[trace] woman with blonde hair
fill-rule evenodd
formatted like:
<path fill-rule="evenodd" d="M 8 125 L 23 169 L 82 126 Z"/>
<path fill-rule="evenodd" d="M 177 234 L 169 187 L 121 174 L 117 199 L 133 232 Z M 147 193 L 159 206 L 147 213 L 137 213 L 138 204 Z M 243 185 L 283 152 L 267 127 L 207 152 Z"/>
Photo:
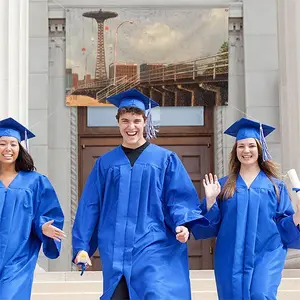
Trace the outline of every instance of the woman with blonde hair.
<path fill-rule="evenodd" d="M 195 238 L 204 238 L 217 237 L 215 253 L 215 274 L 219 300 L 232 300 L 249 299 L 254 300 L 265 299 L 274 300 L 276 296 L 288 248 L 295 248 L 300 249 L 300 209 L 295 213 L 284 182 L 280 180 L 280 173 L 278 167 L 270 158 L 265 140 L 266 136 L 272 132 L 275 128 L 243 118 L 229 127 L 224 133 L 236 137 L 236 141 L 231 152 L 228 175 L 218 181 L 217 176 L 205 175 L 203 182 L 206 197 L 201 205 L 204 216 L 209 220 L 211 225 L 205 230 L 201 228 Z"/>

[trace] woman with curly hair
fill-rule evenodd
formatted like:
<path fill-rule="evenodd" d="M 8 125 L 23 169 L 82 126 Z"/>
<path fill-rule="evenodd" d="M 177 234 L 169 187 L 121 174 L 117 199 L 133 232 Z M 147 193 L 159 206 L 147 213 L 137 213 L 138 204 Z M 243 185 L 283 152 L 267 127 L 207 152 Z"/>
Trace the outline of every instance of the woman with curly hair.
<path fill-rule="evenodd" d="M 53 259 L 58 257 L 60 252 L 61 242 L 65 235 L 62 230 L 64 219 L 63 213 L 52 185 L 46 177 L 36 172 L 33 160 L 29 153 L 22 147 L 21 141 L 34 137 L 34 134 L 12 118 L 8 118 L 0 121 L 0 299 L 7 300 L 29 300 L 30 298 L 34 271 L 41 246 L 43 243 L 43 252 L 49 258 Z"/>
<path fill-rule="evenodd" d="M 204 231 L 202 227 L 198 233 L 197 238 L 217 237 L 215 253 L 215 274 L 219 300 L 235 300 L 248 299 L 255 300 L 264 299 L 275 300 L 288 248 L 295 248 L 300 249 L 300 209 L 295 213 L 285 185 L 280 179 L 280 173 L 278 167 L 270 158 L 265 140 L 265 136 L 272 132 L 275 128 L 242 118 L 227 129 L 224 133 L 236 137 L 236 141 L 231 152 L 228 175 L 218 181 L 217 176 L 205 175 L 203 182 L 206 197 L 202 204 L 203 215 L 210 221 L 211 226 Z"/>

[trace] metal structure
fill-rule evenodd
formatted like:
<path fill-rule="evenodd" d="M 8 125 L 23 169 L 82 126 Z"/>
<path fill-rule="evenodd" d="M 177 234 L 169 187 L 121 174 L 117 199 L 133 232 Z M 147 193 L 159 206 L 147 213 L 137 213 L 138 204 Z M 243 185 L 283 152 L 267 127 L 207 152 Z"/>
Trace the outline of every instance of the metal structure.
<path fill-rule="evenodd" d="M 162 94 L 173 93 L 179 90 L 192 93 L 192 98 L 196 99 L 196 93 L 204 90 L 214 92 L 219 90 L 220 101 L 216 105 L 227 104 L 227 94 L 225 94 L 228 87 L 228 52 L 223 53 L 189 60 L 171 64 L 146 64 L 140 66 L 140 73 L 129 78 L 126 76 L 117 77 L 115 83 L 113 78 L 105 80 L 105 85 L 103 81 L 100 86 L 98 80 L 88 84 L 81 84 L 69 91 L 68 96 L 73 95 L 85 95 L 96 99 L 102 103 L 106 103 L 106 98 L 118 93 L 135 87 L 140 89 L 146 94 L 158 92 Z M 191 105 L 197 105 L 193 99 Z"/>
<path fill-rule="evenodd" d="M 132 24 L 135 23 L 131 20 L 126 20 L 122 22 L 117 26 L 115 34 L 115 38 L 114 51 L 114 86 L 116 83 L 116 73 L 117 57 L 117 52 L 118 36 L 118 30 L 122 25 L 126 23 Z"/>
<path fill-rule="evenodd" d="M 106 19 L 113 18 L 117 17 L 119 15 L 117 13 L 110 11 L 102 11 L 102 9 L 98 10 L 100 11 L 92 11 L 84 13 L 83 14 L 84 17 L 95 19 L 98 25 L 98 33 L 97 52 L 96 63 L 95 76 L 95 80 L 99 81 L 106 80 L 107 80 L 107 75 L 105 59 L 104 35 L 104 23 Z"/>

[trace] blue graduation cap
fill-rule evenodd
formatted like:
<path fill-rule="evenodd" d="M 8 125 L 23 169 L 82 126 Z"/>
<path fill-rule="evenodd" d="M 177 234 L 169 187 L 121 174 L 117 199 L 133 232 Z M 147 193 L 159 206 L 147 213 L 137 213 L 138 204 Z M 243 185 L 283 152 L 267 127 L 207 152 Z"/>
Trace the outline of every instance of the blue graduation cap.
<path fill-rule="evenodd" d="M 275 128 L 271 126 L 254 121 L 245 118 L 241 118 L 241 119 L 232 124 L 224 133 L 231 136 L 236 137 L 236 141 L 248 138 L 253 138 L 257 139 L 261 142 L 263 153 L 263 161 L 270 160 L 271 156 L 268 150 L 265 138 L 267 136 L 273 131 L 275 130 Z"/>
<path fill-rule="evenodd" d="M 29 139 L 35 137 L 35 135 L 25 127 L 21 124 L 12 118 L 7 118 L 0 121 L 0 136 L 7 136 L 16 138 L 19 142 L 23 141 L 24 140 L 26 144 L 26 148 L 27 146 L 27 139 Z"/>
<path fill-rule="evenodd" d="M 155 138 L 157 130 L 155 129 L 153 124 L 151 112 L 151 108 L 159 106 L 159 104 L 136 89 L 134 88 L 129 90 L 128 90 L 115 95 L 111 96 L 105 99 L 114 105 L 119 109 L 123 107 L 135 107 L 140 109 L 144 112 L 148 110 L 147 116 L 146 127 L 145 132 L 146 130 L 146 135 L 147 139 Z"/>
<path fill-rule="evenodd" d="M 114 105 L 119 108 L 126 107 L 136 107 L 144 111 L 148 110 L 149 108 L 153 108 L 157 106 L 159 106 L 159 104 L 136 89 L 134 88 L 129 90 L 128 90 L 112 96 L 108 97 L 107 100 L 108 101 Z"/>

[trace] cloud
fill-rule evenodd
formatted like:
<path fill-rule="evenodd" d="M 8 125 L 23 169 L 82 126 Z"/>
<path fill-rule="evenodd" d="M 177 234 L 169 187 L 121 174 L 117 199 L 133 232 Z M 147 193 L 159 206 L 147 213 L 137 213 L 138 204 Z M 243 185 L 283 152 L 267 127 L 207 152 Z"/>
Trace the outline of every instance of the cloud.
<path fill-rule="evenodd" d="M 143 55 L 150 55 L 152 59 L 157 59 L 164 60 L 168 55 L 169 51 L 173 49 L 181 41 L 183 37 L 182 33 L 173 29 L 169 25 L 162 23 L 157 22 L 146 26 L 141 30 L 135 36 L 130 39 L 131 46 L 135 48 L 135 51 L 139 52 Z"/>
<path fill-rule="evenodd" d="M 141 64 L 146 62 L 151 63 L 172 63 L 200 57 L 215 54 L 228 36 L 228 13 L 223 9 L 191 9 L 187 8 L 169 9 L 141 9 L 124 8 L 115 10 L 119 13 L 118 18 L 108 19 L 105 24 L 110 28 L 105 33 L 105 51 L 107 69 L 114 59 L 114 53 L 115 31 L 119 23 L 126 20 L 134 20 L 134 25 L 126 24 L 119 29 L 117 49 L 117 62 L 124 62 Z M 82 17 L 83 9 L 72 9 L 68 16 L 67 37 L 67 56 L 69 60 L 66 65 L 80 65 L 80 68 L 76 67 L 76 72 L 83 76 L 86 68 L 89 73 L 94 74 L 96 61 L 97 37 L 97 26 L 96 22 L 90 19 Z M 87 48 L 86 53 L 90 53 L 88 57 L 82 54 L 82 47 Z"/>

